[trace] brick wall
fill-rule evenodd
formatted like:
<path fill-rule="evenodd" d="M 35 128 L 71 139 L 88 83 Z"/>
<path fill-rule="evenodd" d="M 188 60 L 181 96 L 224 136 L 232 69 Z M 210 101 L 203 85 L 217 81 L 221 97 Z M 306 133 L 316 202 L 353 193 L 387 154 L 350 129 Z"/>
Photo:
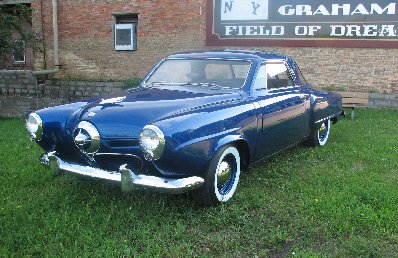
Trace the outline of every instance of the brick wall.
<path fill-rule="evenodd" d="M 205 33 L 205 5 L 203 0 L 187 0 L 183 1 L 165 0 L 113 1 L 98 0 L 98 1 L 83 0 L 81 1 L 59 1 L 59 40 L 61 71 L 56 77 L 68 77 L 86 79 L 107 79 L 118 80 L 144 76 L 148 71 L 159 59 L 173 52 L 203 48 Z M 113 31 L 114 20 L 113 13 L 122 13 L 129 12 L 139 13 L 138 26 L 138 51 L 115 51 Z M 52 36 L 52 9 L 50 0 L 43 0 L 43 17 L 39 11 L 34 12 L 35 28 L 40 29 L 41 18 L 43 18 L 44 34 L 46 49 L 46 67 L 53 67 Z M 36 58 L 36 65 L 43 65 L 42 56 L 38 54 Z M 38 0 L 34 5 L 37 10 L 41 7 Z"/>
<path fill-rule="evenodd" d="M 36 83 L 36 78 L 31 75 L 31 73 L 24 71 L 14 71 L 10 72 L 0 71 L 0 117 L 23 117 L 33 111 L 43 108 L 62 104 L 82 99 L 108 95 L 114 93 L 122 91 L 127 86 L 122 82 L 102 82 L 80 81 L 58 80 L 48 80 Z M 373 93 L 369 95 L 369 107 L 376 108 L 384 107 L 398 109 L 398 94 L 387 94 Z"/>
<path fill-rule="evenodd" d="M 61 67 L 61 72 L 56 75 L 57 78 L 74 78 L 96 80 L 121 80 L 134 77 L 143 77 L 158 60 L 167 55 L 174 52 L 209 48 L 205 44 L 206 4 L 204 0 L 187 0 L 183 1 L 167 0 L 121 0 L 117 1 L 95 0 L 82 0 L 78 1 L 67 0 L 59 2 L 60 59 Z M 398 93 L 398 49 L 338 48 L 294 48 L 264 48 L 264 50 L 276 51 L 290 55 L 296 58 L 308 81 L 321 89 L 343 90 L 385 93 Z M 139 13 L 138 28 L 138 51 L 114 51 L 113 32 L 113 18 L 112 13 L 129 12 Z M 36 8 L 33 27 L 41 31 L 42 18 L 46 50 L 46 59 L 45 66 L 50 69 L 53 65 L 52 52 L 52 13 L 50 0 L 43 0 L 43 17 L 40 12 L 41 5 L 39 0 L 31 5 Z M 44 67 L 43 56 L 40 52 L 36 56 L 36 68 Z"/>
<path fill-rule="evenodd" d="M 398 93 L 398 49 L 380 49 L 358 48 L 275 48 L 270 50 L 272 50 L 290 55 L 294 57 L 298 63 L 306 79 L 317 88 L 340 91 L 338 90 L 368 92 L 372 93 Z"/>

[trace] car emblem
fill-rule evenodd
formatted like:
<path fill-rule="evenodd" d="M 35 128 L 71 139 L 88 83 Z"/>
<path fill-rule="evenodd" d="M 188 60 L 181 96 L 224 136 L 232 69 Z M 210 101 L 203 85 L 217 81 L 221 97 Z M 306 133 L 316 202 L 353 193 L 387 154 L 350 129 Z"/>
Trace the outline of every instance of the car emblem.
<path fill-rule="evenodd" d="M 93 117 L 97 114 L 94 112 L 90 112 L 86 115 L 89 117 Z"/>

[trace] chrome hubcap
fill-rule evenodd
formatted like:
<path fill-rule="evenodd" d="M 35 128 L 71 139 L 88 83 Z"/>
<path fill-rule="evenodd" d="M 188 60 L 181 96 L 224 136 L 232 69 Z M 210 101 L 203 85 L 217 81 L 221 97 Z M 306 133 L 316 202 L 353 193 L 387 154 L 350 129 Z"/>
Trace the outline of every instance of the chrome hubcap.
<path fill-rule="evenodd" d="M 319 130 L 319 136 L 320 140 L 323 140 L 325 137 L 327 133 L 327 122 L 324 122 Z"/>
<path fill-rule="evenodd" d="M 223 161 L 220 165 L 219 172 L 218 170 L 217 177 L 217 184 L 218 188 L 219 188 L 226 184 L 230 178 L 232 173 L 232 169 L 229 163 L 225 161 Z"/>
<path fill-rule="evenodd" d="M 216 175 L 217 179 L 217 187 L 218 191 L 221 195 L 225 195 L 229 193 L 233 186 L 235 181 L 237 167 L 236 162 L 233 155 L 226 155 L 222 161 L 219 165 Z"/>

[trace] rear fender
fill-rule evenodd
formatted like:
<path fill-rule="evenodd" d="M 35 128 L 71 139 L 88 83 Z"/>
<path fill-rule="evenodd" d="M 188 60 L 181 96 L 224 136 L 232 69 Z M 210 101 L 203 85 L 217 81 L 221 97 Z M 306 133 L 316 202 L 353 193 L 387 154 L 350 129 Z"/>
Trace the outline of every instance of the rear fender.
<path fill-rule="evenodd" d="M 310 121 L 311 121 L 310 127 L 314 130 L 318 130 L 321 126 L 323 122 L 329 119 L 335 123 L 338 117 L 342 116 L 341 107 L 341 98 L 338 94 L 325 92 L 319 95 L 319 96 L 312 94 L 310 99 L 311 103 L 311 117 Z"/>

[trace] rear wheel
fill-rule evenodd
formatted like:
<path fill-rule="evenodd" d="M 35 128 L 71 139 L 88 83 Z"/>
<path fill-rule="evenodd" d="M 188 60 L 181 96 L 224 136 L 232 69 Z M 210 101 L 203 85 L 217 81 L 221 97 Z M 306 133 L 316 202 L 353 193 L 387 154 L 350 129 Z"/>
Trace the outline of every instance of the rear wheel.
<path fill-rule="evenodd" d="M 192 197 L 195 202 L 196 203 L 201 206 L 214 206 L 231 199 L 235 192 L 239 181 L 240 171 L 240 155 L 238 150 L 232 145 L 226 145 L 218 151 L 212 160 L 205 176 L 205 184 L 200 188 L 191 192 Z"/>
<path fill-rule="evenodd" d="M 314 146 L 324 146 L 326 143 L 328 139 L 330 131 L 331 124 L 330 119 L 323 121 L 321 127 L 317 130 L 312 132 L 308 140 L 309 145 Z"/>

